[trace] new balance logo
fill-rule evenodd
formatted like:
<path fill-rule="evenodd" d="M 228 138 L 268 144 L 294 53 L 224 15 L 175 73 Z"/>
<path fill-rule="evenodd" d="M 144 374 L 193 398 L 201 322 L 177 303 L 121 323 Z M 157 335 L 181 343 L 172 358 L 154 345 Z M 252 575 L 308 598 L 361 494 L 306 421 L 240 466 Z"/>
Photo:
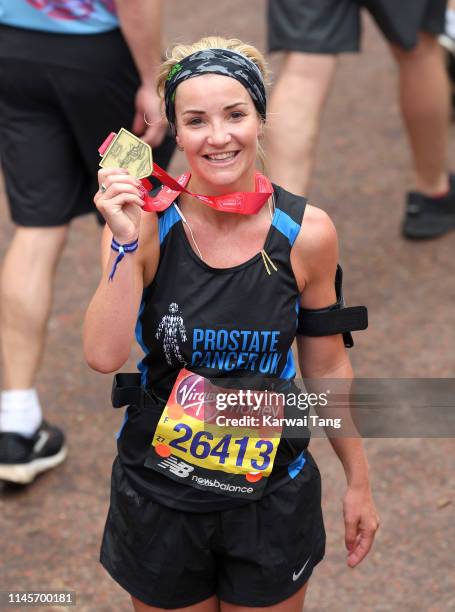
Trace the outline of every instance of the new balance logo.
<path fill-rule="evenodd" d="M 182 461 L 177 460 L 175 457 L 169 457 L 158 463 L 158 466 L 164 469 L 168 469 L 173 474 L 179 477 L 184 478 L 188 477 L 190 473 L 194 470 L 194 467 Z"/>

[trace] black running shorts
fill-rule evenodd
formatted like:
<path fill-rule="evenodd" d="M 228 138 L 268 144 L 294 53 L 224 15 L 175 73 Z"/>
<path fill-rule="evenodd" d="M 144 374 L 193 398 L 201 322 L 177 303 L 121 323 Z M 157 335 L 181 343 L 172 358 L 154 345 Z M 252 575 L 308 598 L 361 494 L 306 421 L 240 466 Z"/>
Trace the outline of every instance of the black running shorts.
<path fill-rule="evenodd" d="M 296 51 L 310 53 L 321 53 L 334 54 L 359 51 L 360 46 L 361 28 L 360 11 L 362 7 L 366 8 L 371 14 L 387 40 L 407 50 L 411 49 L 417 44 L 419 30 L 438 35 L 444 28 L 447 0 L 268 0 L 268 46 L 270 51 Z"/>
<path fill-rule="evenodd" d="M 96 211 L 92 198 L 98 189 L 97 178 L 99 155 L 97 149 L 111 131 L 116 131 L 121 127 L 131 127 L 135 109 L 134 103 L 139 77 L 127 47 L 119 31 L 96 35 L 75 35 L 51 34 L 4 26 L 0 26 L 0 155 L 12 219 L 17 225 L 29 227 L 52 227 L 66 224 L 76 216 Z M 160 148 L 154 151 L 154 157 L 158 164 L 166 166 L 175 146 L 173 137 L 169 136 Z"/>
<path fill-rule="evenodd" d="M 246 606 L 266 606 L 276 604 L 290 597 L 301 588 L 311 575 L 314 567 L 324 556 L 325 534 L 321 508 L 321 484 L 319 470 L 310 454 L 307 450 L 307 460 L 301 473 L 282 487 L 259 500 L 231 510 L 203 513 L 191 513 L 172 509 L 140 496 L 130 485 L 117 458 L 114 463 L 112 474 L 111 501 L 103 538 L 100 561 L 113 578 L 130 594 L 149 605 L 165 608 L 180 608 L 200 602 L 216 594 L 223 601 Z"/>

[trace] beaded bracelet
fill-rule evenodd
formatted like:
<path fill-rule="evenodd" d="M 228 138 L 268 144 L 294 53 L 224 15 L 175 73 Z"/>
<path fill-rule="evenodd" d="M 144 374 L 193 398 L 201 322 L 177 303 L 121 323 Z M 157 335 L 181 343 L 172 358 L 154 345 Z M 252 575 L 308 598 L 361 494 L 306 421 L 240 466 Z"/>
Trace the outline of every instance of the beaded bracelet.
<path fill-rule="evenodd" d="M 117 267 L 120 262 L 124 257 L 126 253 L 131 253 L 137 250 L 138 246 L 138 239 L 130 243 L 121 245 L 113 237 L 111 245 L 111 249 L 119 253 L 116 258 L 109 276 L 109 281 L 113 280 Z"/>

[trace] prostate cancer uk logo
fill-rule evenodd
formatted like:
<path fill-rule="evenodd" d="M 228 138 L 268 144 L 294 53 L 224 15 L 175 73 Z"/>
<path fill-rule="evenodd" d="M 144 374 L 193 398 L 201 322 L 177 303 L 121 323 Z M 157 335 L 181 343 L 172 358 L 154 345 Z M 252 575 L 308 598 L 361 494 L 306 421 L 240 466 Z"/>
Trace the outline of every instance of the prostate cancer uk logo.
<path fill-rule="evenodd" d="M 191 366 L 209 368 L 229 372 L 240 370 L 246 370 L 263 374 L 275 375 L 284 367 L 283 358 L 279 343 L 280 337 L 280 331 L 274 330 L 255 330 L 194 328 L 193 334 Z"/>

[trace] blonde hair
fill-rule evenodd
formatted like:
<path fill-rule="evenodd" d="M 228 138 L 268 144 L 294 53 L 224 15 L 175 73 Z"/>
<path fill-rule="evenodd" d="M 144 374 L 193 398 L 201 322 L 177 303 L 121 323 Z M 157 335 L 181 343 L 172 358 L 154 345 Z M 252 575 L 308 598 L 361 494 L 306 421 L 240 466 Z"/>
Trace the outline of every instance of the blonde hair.
<path fill-rule="evenodd" d="M 245 43 L 238 39 L 228 39 L 216 36 L 205 37 L 190 45 L 178 44 L 166 52 L 167 59 L 161 64 L 158 75 L 157 84 L 157 91 L 159 96 L 164 100 L 164 94 L 165 84 L 169 74 L 172 70 L 180 61 L 196 52 L 216 48 L 228 49 L 243 55 L 251 61 L 259 68 L 265 84 L 269 84 L 269 71 L 264 57 L 260 51 L 252 45 Z M 258 157 L 264 172 L 265 167 L 265 155 L 264 150 L 260 142 L 258 142 Z"/>

